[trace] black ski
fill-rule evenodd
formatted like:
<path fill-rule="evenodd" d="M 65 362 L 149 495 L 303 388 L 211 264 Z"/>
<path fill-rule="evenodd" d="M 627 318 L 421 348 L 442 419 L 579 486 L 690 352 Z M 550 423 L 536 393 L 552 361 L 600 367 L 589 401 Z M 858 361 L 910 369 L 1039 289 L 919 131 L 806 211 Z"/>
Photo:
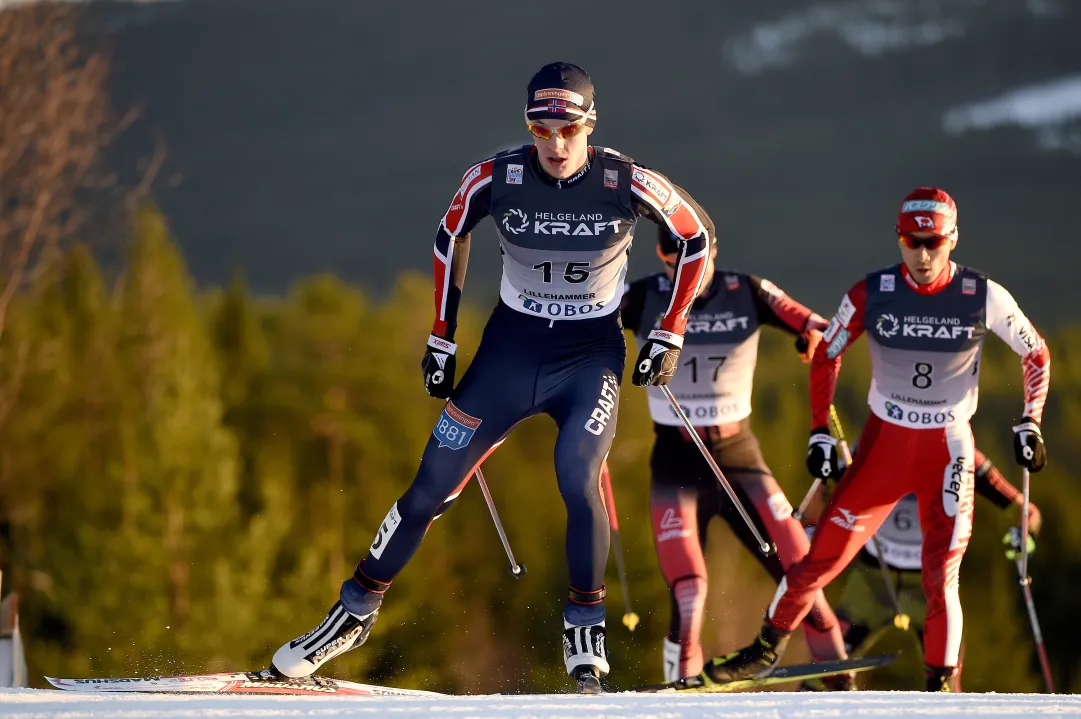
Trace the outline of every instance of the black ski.
<path fill-rule="evenodd" d="M 830 676 L 852 672 L 860 672 L 888 665 L 896 659 L 896 655 L 877 655 L 873 656 L 778 667 L 765 676 L 722 683 L 718 683 L 706 680 L 700 675 L 672 682 L 651 685 L 632 690 L 637 693 L 680 692 L 732 692 L 783 683 Z"/>

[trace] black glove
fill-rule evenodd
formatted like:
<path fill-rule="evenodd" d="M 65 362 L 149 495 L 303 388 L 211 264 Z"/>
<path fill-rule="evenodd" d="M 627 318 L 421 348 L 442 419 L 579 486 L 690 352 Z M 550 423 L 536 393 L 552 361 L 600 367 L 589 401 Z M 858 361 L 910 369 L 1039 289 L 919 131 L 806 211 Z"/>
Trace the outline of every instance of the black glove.
<path fill-rule="evenodd" d="M 446 399 L 450 397 L 454 385 L 456 344 L 430 334 L 421 366 L 424 377 L 425 388 L 429 395 L 435 398 Z"/>
<path fill-rule="evenodd" d="M 678 335 L 658 330 L 654 330 L 640 351 L 632 376 L 632 383 L 637 386 L 660 386 L 667 385 L 676 372 L 680 350 L 678 343 L 680 339 Z"/>
<path fill-rule="evenodd" d="M 826 482 L 838 479 L 838 465 L 837 442 L 825 427 L 821 427 L 812 430 L 809 440 L 806 462 L 807 467 L 812 477 Z"/>
<path fill-rule="evenodd" d="M 1042 469 L 1046 461 L 1046 452 L 1039 423 L 1028 417 L 1023 417 L 1020 424 L 1013 427 L 1015 456 L 1018 464 L 1027 468 L 1032 472 L 1037 472 Z"/>

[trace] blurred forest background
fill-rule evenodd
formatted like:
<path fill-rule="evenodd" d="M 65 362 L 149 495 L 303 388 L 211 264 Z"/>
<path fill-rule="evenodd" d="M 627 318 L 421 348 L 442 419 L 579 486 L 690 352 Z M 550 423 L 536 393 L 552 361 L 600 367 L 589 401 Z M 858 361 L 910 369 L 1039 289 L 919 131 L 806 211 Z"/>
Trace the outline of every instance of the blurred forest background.
<path fill-rule="evenodd" d="M 137 675 L 266 667 L 274 648 L 317 622 L 412 475 L 441 405 L 423 392 L 418 364 L 431 321 L 430 251 L 432 230 L 463 169 L 492 150 L 525 140 L 517 124 L 520 89 L 554 49 L 525 48 L 531 29 L 506 6 L 469 7 L 461 17 L 421 27 L 406 45 L 371 38 L 381 29 L 402 40 L 403 10 L 340 2 L 187 0 L 164 4 L 0 5 L 0 558 L 5 590 L 20 592 L 31 676 Z M 1017 84 L 1081 69 L 1076 6 L 1056 3 L 912 3 L 940 13 L 874 55 L 861 55 L 839 30 L 868 19 L 915 23 L 892 3 L 801 3 L 776 1 L 753 4 L 773 24 L 755 25 L 749 9 L 675 2 L 657 19 L 654 5 L 629 1 L 577 41 L 596 82 L 609 143 L 674 176 L 718 218 L 724 263 L 763 274 L 828 315 L 848 284 L 868 269 L 896 261 L 890 234 L 897 200 L 915 184 L 940 181 L 958 196 L 963 231 L 958 259 L 988 270 L 1015 293 L 1051 344 L 1054 379 L 1043 425 L 1051 462 L 1032 482 L 1045 522 L 1032 563 L 1036 601 L 1060 691 L 1081 690 L 1074 586 L 1081 574 L 1081 487 L 1074 481 L 1081 456 L 1081 326 L 1077 320 L 1076 245 L 1069 241 L 1081 212 L 1081 159 L 1074 116 L 1060 112 L 1052 126 L 1001 127 L 959 109 L 952 126 L 939 124 L 947 77 L 971 89 L 969 100 L 1002 91 L 1001 77 Z M 558 638 L 565 586 L 564 513 L 552 472 L 553 425 L 543 417 L 524 422 L 484 467 L 525 579 L 513 581 L 478 488 L 470 485 L 396 582 L 368 645 L 333 663 L 330 675 L 442 691 L 566 691 Z M 633 608 L 643 620 L 633 634 L 619 624 L 624 598 L 609 563 L 609 639 L 615 687 L 659 680 L 669 604 L 649 533 L 647 485 L 651 430 L 644 393 L 625 381 L 617 440 L 610 459 Z M 998 539 L 1017 517 L 979 500 L 973 541 L 962 568 L 967 691 L 1040 691 L 1041 683 L 1019 589 Z M 806 372 L 785 336 L 765 330 L 757 373 L 753 422 L 769 462 L 793 502 L 805 493 Z M 751 638 L 774 588 L 719 523 L 712 530 L 706 651 L 726 652 Z M 976 442 L 1014 480 L 1010 429 L 1022 405 L 1020 361 L 992 337 L 983 362 Z M 466 365 L 495 296 L 495 247 L 475 254 L 458 338 Z M 867 412 L 868 359 L 861 342 L 843 370 L 837 406 L 853 438 Z M 693 43 L 672 41 L 709 26 L 732 32 L 715 58 L 730 92 L 715 94 Z M 975 60 L 1007 28 L 1028 53 L 1027 61 L 990 67 Z M 908 643 L 898 634 L 904 665 L 874 679 L 879 688 L 919 688 L 922 679 Z M 873 104 L 831 73 L 841 65 L 870 85 L 893 80 Z M 970 43 L 948 73 L 933 61 L 953 41 Z M 467 111 L 447 116 L 448 96 L 462 88 Z M 637 248 L 634 268 L 652 270 L 650 248 Z M 446 46 L 460 55 L 447 67 L 435 64 Z M 501 38 L 469 25 L 481 17 Z M 785 661 L 805 658 L 798 642 Z M 823 85 L 798 89 L 814 73 Z"/>

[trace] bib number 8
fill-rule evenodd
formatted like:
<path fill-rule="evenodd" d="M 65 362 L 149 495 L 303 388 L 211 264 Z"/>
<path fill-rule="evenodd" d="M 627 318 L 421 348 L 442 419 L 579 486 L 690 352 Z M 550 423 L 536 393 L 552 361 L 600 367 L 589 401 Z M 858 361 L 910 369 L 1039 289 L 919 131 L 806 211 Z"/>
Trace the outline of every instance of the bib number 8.
<path fill-rule="evenodd" d="M 932 385 L 933 381 L 931 376 L 933 371 L 933 367 L 930 363 L 922 362 L 917 362 L 914 366 L 915 373 L 911 381 L 913 386 L 922 390 L 928 389 Z"/>

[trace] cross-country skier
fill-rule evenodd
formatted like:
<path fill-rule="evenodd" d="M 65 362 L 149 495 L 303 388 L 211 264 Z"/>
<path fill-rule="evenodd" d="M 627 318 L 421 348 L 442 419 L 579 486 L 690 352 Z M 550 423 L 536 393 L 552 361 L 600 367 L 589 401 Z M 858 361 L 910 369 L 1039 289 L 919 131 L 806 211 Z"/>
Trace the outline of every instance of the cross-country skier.
<path fill-rule="evenodd" d="M 664 395 L 653 387 L 647 391 L 655 435 L 651 458 L 651 513 L 655 547 L 671 596 L 671 623 L 662 653 L 665 681 L 697 675 L 704 665 L 700 638 L 708 584 L 704 550 L 709 519 L 720 515 L 776 581 L 808 550 L 809 542 L 787 499 L 764 460 L 758 441 L 750 427 L 751 398 L 761 325 L 771 325 L 808 341 L 801 359 L 809 362 L 827 324 L 821 316 L 790 298 L 773 283 L 750 274 L 713 268 L 717 250 L 712 246 L 700 294 L 690 310 L 679 369 L 669 386 L 763 536 L 777 545 L 777 552 L 767 557 L 760 552 L 757 543 Z M 631 283 L 623 297 L 622 320 L 643 345 L 663 317 L 672 293 L 680 249 L 665 227 L 658 226 L 657 252 L 666 269 Z M 815 596 L 806 638 L 816 660 L 845 658 L 840 627 L 821 590 Z M 848 689 L 853 677 L 846 675 L 826 681 L 831 688 Z M 704 211 L 694 208 L 714 240 L 714 225 Z"/>
<path fill-rule="evenodd" d="M 836 611 L 845 629 L 846 650 L 866 654 L 878 637 L 894 625 L 895 608 L 885 586 L 874 540 L 868 540 L 848 572 Z M 888 567 L 901 607 L 911 620 L 911 630 L 916 632 L 921 644 L 924 636 L 926 603 L 921 584 L 921 552 L 923 541 L 919 520 L 917 495 L 909 493 L 897 503 L 876 534 L 883 558 Z M 1023 505 L 1021 491 L 1011 484 L 984 454 L 977 449 L 975 453 L 974 491 L 1002 509 Z M 1007 559 L 1013 561 L 1021 551 L 1021 530 L 1013 526 L 1002 539 Z M 1041 514 L 1036 504 L 1030 501 L 1028 553 L 1033 553 L 1042 522 Z M 964 652 L 962 647 L 951 690 L 959 691 Z"/>
<path fill-rule="evenodd" d="M 271 666 L 286 677 L 309 676 L 328 660 L 362 644 L 370 632 L 385 592 L 416 550 L 431 523 L 463 489 L 473 471 L 519 421 L 544 412 L 556 421 L 555 470 L 567 513 L 566 552 L 570 578 L 562 638 L 566 669 L 582 691 L 597 691 L 609 668 L 605 641 L 604 574 L 609 547 L 609 525 L 599 484 L 600 468 L 613 440 L 626 347 L 619 313 L 633 228 L 642 215 L 666 226 L 678 247 L 676 279 L 664 316 L 643 347 L 631 380 L 637 385 L 665 384 L 674 372 L 682 344 L 687 310 L 696 294 L 706 266 L 706 230 L 693 208 L 664 176 L 616 152 L 587 144 L 597 119 L 593 84 L 584 70 L 573 64 L 553 63 L 542 68 L 530 79 L 524 115 L 534 143 L 500 153 L 469 168 L 439 225 L 435 242 L 435 320 L 422 363 L 425 388 L 434 398 L 449 399 L 430 436 L 414 481 L 388 512 L 366 556 L 340 590 L 340 599 L 316 628 L 277 650 Z M 493 217 L 504 257 L 500 299 L 489 320 L 472 364 L 455 387 L 456 315 L 464 279 L 471 231 L 485 216 Z"/>
<path fill-rule="evenodd" d="M 984 274 L 949 260 L 958 239 L 954 199 L 940 189 L 921 187 L 907 196 L 901 206 L 896 227 L 903 263 L 870 273 L 848 290 L 812 361 L 810 388 L 812 426 L 806 463 L 813 477 L 824 478 L 837 466 L 836 440 L 828 432 L 828 415 L 844 350 L 866 331 L 870 345 L 872 376 L 868 401 L 871 408 L 853 463 L 839 482 L 820 518 L 807 556 L 786 572 L 754 642 L 736 653 L 712 659 L 703 670 L 702 681 L 721 682 L 767 673 L 778 662 L 792 632 L 807 614 L 818 591 L 842 571 L 904 495 L 917 494 L 922 535 L 922 582 L 927 601 L 925 665 L 928 691 L 947 691 L 958 666 L 962 621 L 957 572 L 972 529 L 974 446 L 969 420 L 977 406 L 979 362 L 986 331 L 994 332 L 1022 357 L 1025 402 L 1021 421 L 1013 427 L 1016 462 L 1035 473 L 1045 465 L 1045 449 L 1039 426 L 1050 380 L 1050 356 L 1047 346 L 1010 294 Z"/>

